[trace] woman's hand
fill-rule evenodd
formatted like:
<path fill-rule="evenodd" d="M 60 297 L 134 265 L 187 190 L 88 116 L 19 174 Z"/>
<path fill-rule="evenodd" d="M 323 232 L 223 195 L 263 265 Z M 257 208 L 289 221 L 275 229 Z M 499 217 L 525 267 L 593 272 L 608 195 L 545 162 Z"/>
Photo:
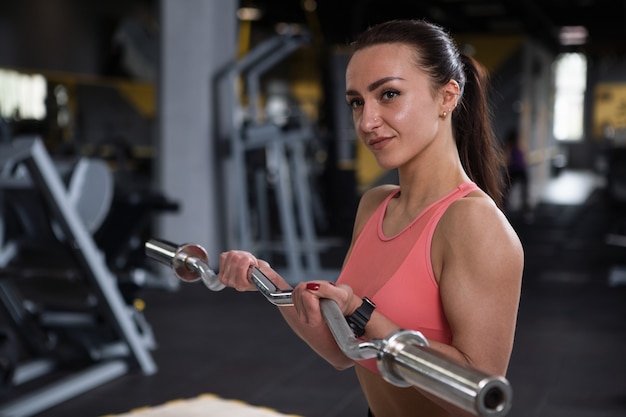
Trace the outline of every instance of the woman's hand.
<path fill-rule="evenodd" d="M 337 285 L 328 281 L 311 281 L 299 283 L 294 289 L 292 295 L 293 301 L 299 320 L 308 325 L 313 327 L 321 325 L 324 321 L 320 307 L 320 298 L 330 299 L 336 302 L 344 316 L 350 315 L 358 308 L 361 303 L 361 299 L 355 294 L 350 286 L 343 284 Z"/>
<path fill-rule="evenodd" d="M 295 333 L 323 358 L 338 369 L 346 369 L 354 365 L 354 361 L 346 356 L 340 348 L 327 326 L 321 313 L 320 298 L 328 298 L 336 301 L 344 315 L 351 314 L 361 303 L 361 299 L 353 293 L 352 289 L 346 285 L 336 285 L 327 281 L 300 282 L 292 291 L 293 306 L 280 306 L 278 310 Z M 251 269 L 256 267 L 279 288 L 284 290 L 291 289 L 291 285 L 286 281 L 266 262 L 258 259 L 249 252 L 234 250 L 220 254 L 220 264 L 218 276 L 219 281 L 225 285 L 240 291 L 254 291 L 258 288 L 250 281 Z"/>
<path fill-rule="evenodd" d="M 234 288 L 238 291 L 255 291 L 258 289 L 250 279 L 251 269 L 256 266 L 270 278 L 276 274 L 271 268 L 267 262 L 259 260 L 250 253 L 245 251 L 233 250 L 220 254 L 220 264 L 218 278 L 225 286 Z"/>

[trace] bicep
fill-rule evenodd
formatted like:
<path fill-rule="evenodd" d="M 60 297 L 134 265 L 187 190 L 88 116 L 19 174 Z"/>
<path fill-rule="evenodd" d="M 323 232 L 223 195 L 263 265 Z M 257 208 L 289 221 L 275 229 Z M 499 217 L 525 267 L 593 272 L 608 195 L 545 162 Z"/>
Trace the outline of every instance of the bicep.
<path fill-rule="evenodd" d="M 471 214 L 463 219 L 462 224 L 451 225 L 455 230 L 444 246 L 443 262 L 440 279 L 440 288 L 443 307 L 452 332 L 452 344 L 471 365 L 488 372 L 505 374 L 512 348 L 518 309 L 523 265 L 523 252 L 518 237 L 503 218 L 489 219 L 481 218 Z"/>

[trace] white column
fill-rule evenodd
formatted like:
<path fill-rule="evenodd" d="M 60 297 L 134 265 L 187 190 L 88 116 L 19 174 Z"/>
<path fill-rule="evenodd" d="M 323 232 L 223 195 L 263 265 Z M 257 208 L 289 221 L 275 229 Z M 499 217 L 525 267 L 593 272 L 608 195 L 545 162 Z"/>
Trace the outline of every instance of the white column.
<path fill-rule="evenodd" d="M 179 213 L 162 215 L 157 230 L 158 237 L 176 243 L 198 243 L 208 250 L 212 267 L 217 267 L 217 255 L 224 249 L 225 239 L 221 235 L 219 187 L 217 181 L 220 165 L 216 161 L 216 139 L 214 135 L 213 80 L 217 71 L 235 59 L 237 46 L 237 26 L 236 11 L 238 0 L 161 0 L 161 72 L 159 86 L 159 130 L 158 185 L 167 197 L 180 203 Z"/>

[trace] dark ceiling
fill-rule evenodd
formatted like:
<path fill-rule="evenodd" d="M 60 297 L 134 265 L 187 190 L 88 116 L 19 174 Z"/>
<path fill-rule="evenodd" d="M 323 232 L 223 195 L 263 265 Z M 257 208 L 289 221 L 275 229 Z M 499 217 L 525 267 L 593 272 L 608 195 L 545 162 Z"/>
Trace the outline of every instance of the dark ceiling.
<path fill-rule="evenodd" d="M 263 20 L 254 24 L 268 27 L 279 22 L 301 23 L 313 30 L 319 24 L 317 33 L 322 36 L 326 44 L 344 44 L 369 25 L 392 18 L 423 18 L 445 26 L 454 34 L 484 34 L 495 35 L 526 34 L 544 43 L 550 49 L 560 51 L 579 47 L 564 47 L 559 44 L 559 29 L 564 26 L 585 26 L 588 31 L 588 42 L 584 47 L 588 53 L 626 52 L 626 0 L 513 0 L 509 1 L 487 0 L 317 0 L 315 12 L 306 13 L 303 6 L 313 0 L 242 0 L 242 4 L 252 3 L 261 7 L 264 11 Z"/>

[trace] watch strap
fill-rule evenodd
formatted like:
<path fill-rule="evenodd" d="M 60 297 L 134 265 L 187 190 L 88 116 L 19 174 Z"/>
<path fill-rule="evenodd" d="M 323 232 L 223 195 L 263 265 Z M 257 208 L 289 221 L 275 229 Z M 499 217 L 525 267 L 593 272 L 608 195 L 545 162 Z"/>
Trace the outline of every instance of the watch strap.
<path fill-rule="evenodd" d="M 346 316 L 346 320 L 348 324 L 354 333 L 357 338 L 362 336 L 365 332 L 365 326 L 369 321 L 374 310 L 377 306 L 368 298 L 363 296 L 363 301 L 360 307 L 357 308 L 350 316 Z"/>

